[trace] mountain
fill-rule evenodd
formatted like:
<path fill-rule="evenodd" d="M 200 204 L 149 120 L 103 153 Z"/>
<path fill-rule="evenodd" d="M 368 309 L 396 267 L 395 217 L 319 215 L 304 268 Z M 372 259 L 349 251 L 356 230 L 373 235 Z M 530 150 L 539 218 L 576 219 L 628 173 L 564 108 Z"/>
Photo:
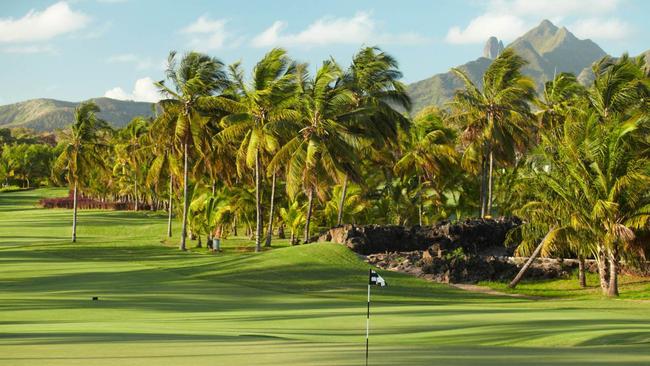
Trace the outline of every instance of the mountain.
<path fill-rule="evenodd" d="M 564 27 L 558 27 L 548 20 L 544 20 L 540 24 L 512 42 L 507 47 L 513 48 L 519 55 L 528 61 L 528 65 L 523 69 L 523 73 L 534 79 L 539 90 L 543 87 L 544 82 L 552 79 L 556 73 L 569 72 L 579 75 L 586 68 L 590 68 L 592 63 L 607 55 L 597 44 L 590 40 L 583 40 L 579 39 Z M 416 113 L 425 107 L 431 105 L 441 106 L 452 98 L 455 91 L 463 87 L 463 83 L 450 71 L 410 84 L 407 90 L 413 101 L 413 113 Z M 494 37 L 490 37 L 484 48 L 484 56 L 457 67 L 467 72 L 474 82 L 480 85 L 483 73 L 503 49 L 503 43 Z"/>
<path fill-rule="evenodd" d="M 52 131 L 56 129 L 64 128 L 71 124 L 74 118 L 74 111 L 79 103 L 48 99 L 33 99 L 26 101 L 8 105 L 0 106 L 0 127 L 24 127 L 33 129 L 37 131 Z M 152 104 L 145 102 L 123 101 L 103 97 L 92 99 L 102 111 L 97 115 L 114 127 L 122 127 L 138 115 L 148 117 L 152 115 Z"/>

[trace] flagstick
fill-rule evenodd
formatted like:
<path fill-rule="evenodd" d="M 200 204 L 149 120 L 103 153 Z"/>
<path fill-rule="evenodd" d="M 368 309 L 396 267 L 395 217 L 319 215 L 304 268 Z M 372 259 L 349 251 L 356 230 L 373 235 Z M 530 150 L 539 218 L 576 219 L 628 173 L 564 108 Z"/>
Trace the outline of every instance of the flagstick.
<path fill-rule="evenodd" d="M 367 311 L 366 332 L 366 346 L 365 361 L 365 365 L 367 366 L 368 364 L 368 358 L 369 338 L 369 325 L 370 305 L 370 279 L 368 283 L 367 300 Z M 369 268 L 369 279 L 371 274 L 371 270 Z"/>

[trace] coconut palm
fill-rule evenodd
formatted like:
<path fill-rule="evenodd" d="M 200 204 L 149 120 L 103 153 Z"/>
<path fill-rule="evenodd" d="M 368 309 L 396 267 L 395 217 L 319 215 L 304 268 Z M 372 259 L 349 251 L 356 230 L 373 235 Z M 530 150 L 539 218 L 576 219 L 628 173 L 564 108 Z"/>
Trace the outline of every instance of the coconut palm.
<path fill-rule="evenodd" d="M 355 108 L 363 109 L 363 113 L 357 113 L 357 118 L 353 119 L 354 128 L 358 129 L 362 135 L 371 140 L 372 144 L 367 152 L 371 154 L 381 151 L 385 151 L 389 147 L 396 149 L 399 129 L 408 130 L 411 120 L 397 110 L 410 111 L 411 107 L 411 101 L 406 91 L 406 86 L 400 80 L 402 76 L 395 58 L 376 47 L 365 47 L 353 56 L 352 63 L 343 78 L 347 88 L 353 92 L 355 99 Z M 343 216 L 343 204 L 346 199 L 348 180 L 347 175 L 343 182 L 338 211 L 337 225 L 341 225 Z"/>
<path fill-rule="evenodd" d="M 283 49 L 276 48 L 267 53 L 257 64 L 253 70 L 250 84 L 243 81 L 243 73 L 238 63 L 231 67 L 232 80 L 234 80 L 236 100 L 218 106 L 231 113 L 222 119 L 223 129 L 218 135 L 222 143 L 238 141 L 237 166 L 240 176 L 247 169 L 252 169 L 254 173 L 254 179 L 256 202 L 256 226 L 255 235 L 256 251 L 261 251 L 262 225 L 262 210 L 261 195 L 262 173 L 266 170 L 262 166 L 263 155 L 276 151 L 279 145 L 275 126 L 283 124 L 287 120 L 298 119 L 298 114 L 295 109 L 298 80 L 296 76 L 296 71 L 300 66 L 291 60 Z"/>
<path fill-rule="evenodd" d="M 204 130 L 210 119 L 208 115 L 216 110 L 214 103 L 227 103 L 214 95 L 224 90 L 230 85 L 222 61 L 197 52 L 192 52 L 185 54 L 177 65 L 176 60 L 176 54 L 173 50 L 168 57 L 168 66 L 166 72 L 167 79 L 174 85 L 170 88 L 163 81 L 156 83 L 163 95 L 167 97 L 159 102 L 165 112 L 171 116 L 174 124 L 175 149 L 182 156 L 183 164 L 183 207 L 180 249 L 186 250 L 187 224 L 189 198 L 188 194 L 190 159 L 196 153 L 202 154 L 208 137 Z"/>
<path fill-rule="evenodd" d="M 93 101 L 80 104 L 75 111 L 74 120 L 70 129 L 63 134 L 63 150 L 57 159 L 52 170 L 58 174 L 64 174 L 66 181 L 73 191 L 73 209 L 72 242 L 76 242 L 77 214 L 77 204 L 78 192 L 86 177 L 94 170 L 102 169 L 105 165 L 100 151 L 105 146 L 102 140 L 102 131 L 108 130 L 108 125 L 95 115 L 101 110 Z"/>
<path fill-rule="evenodd" d="M 530 109 L 530 103 L 535 96 L 534 84 L 531 79 L 522 75 L 521 69 L 527 62 L 511 49 L 506 49 L 495 60 L 486 71 L 482 80 L 482 88 L 475 84 L 463 70 L 455 68 L 451 70 L 463 81 L 465 88 L 456 92 L 451 105 L 455 113 L 453 118 L 462 123 L 464 130 L 462 136 L 467 145 L 464 158 L 478 160 L 481 174 L 481 216 L 491 215 L 494 164 L 496 159 L 504 163 L 514 161 L 516 150 L 522 150 L 531 136 L 532 116 Z"/>
<path fill-rule="evenodd" d="M 325 180 L 341 184 L 346 175 L 354 180 L 358 180 L 357 153 L 361 143 L 360 137 L 352 131 L 346 121 L 354 116 L 351 112 L 354 101 L 354 95 L 340 80 L 342 73 L 339 67 L 332 61 L 325 61 L 312 80 L 306 80 L 302 83 L 300 99 L 301 107 L 301 118 L 295 122 L 285 122 L 283 132 L 292 136 L 274 157 L 269 166 L 270 170 L 285 166 L 287 192 L 292 199 L 301 191 L 307 196 L 308 202 L 306 209 L 304 236 L 304 243 L 309 241 L 310 223 L 315 195 L 324 200 L 326 194 L 320 187 Z"/>
<path fill-rule="evenodd" d="M 141 117 L 136 117 L 123 129 L 118 132 L 118 141 L 114 146 L 117 157 L 117 162 L 123 169 L 130 170 L 130 174 L 132 183 L 133 190 L 134 210 L 138 212 L 139 204 L 138 182 L 141 178 L 143 167 L 141 163 L 144 159 L 143 148 L 143 140 L 149 128 L 149 121 Z"/>
<path fill-rule="evenodd" d="M 439 111 L 435 109 L 424 110 L 415 121 L 408 133 L 402 141 L 403 154 L 394 167 L 395 174 L 404 176 L 411 175 L 415 176 L 420 190 L 422 190 L 422 183 L 426 182 L 428 187 L 438 187 L 443 174 L 452 169 L 457 157 L 457 153 L 454 144 L 454 134 L 452 130 L 445 128 Z M 418 222 L 422 226 L 422 203 L 423 199 L 421 191 L 417 195 L 419 217 Z"/>
<path fill-rule="evenodd" d="M 179 165 L 180 165 L 174 150 L 175 146 L 175 137 L 174 132 L 177 117 L 173 114 L 164 112 L 156 118 L 154 120 L 148 134 L 148 142 L 145 146 L 148 155 L 153 157 L 146 178 L 146 183 L 151 186 L 157 191 L 161 182 L 168 182 L 168 201 L 167 205 L 168 215 L 167 236 L 172 238 L 172 223 L 174 200 L 174 177 L 178 177 L 180 170 Z"/>
<path fill-rule="evenodd" d="M 562 124 L 567 115 L 574 113 L 584 104 L 583 101 L 586 94 L 586 89 L 579 83 L 574 75 L 569 73 L 560 73 L 552 80 L 545 83 L 543 92 L 541 98 L 536 98 L 534 102 L 538 109 L 536 113 L 539 124 L 539 129 L 558 129 Z"/>

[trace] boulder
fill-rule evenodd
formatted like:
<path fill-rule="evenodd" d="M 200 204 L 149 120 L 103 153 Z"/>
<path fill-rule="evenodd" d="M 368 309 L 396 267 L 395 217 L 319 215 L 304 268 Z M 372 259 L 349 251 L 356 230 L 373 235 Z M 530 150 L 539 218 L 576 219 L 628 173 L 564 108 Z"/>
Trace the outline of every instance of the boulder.
<path fill-rule="evenodd" d="M 511 255 L 514 251 L 514 246 L 505 246 L 507 232 L 520 225 L 521 221 L 516 218 L 499 218 L 497 219 L 468 219 L 456 222 L 443 221 L 431 226 L 418 226 L 408 227 L 393 225 L 344 225 L 332 228 L 318 237 L 317 241 L 327 241 L 344 244 L 354 251 L 365 255 L 382 252 L 424 250 L 436 246 L 431 255 L 440 256 L 461 247 L 465 254 L 502 256 Z"/>

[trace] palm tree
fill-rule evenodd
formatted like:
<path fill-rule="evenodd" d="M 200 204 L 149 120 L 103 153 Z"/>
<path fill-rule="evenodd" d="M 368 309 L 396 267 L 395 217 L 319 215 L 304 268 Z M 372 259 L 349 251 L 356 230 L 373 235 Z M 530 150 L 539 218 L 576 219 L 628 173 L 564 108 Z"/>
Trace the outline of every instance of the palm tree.
<path fill-rule="evenodd" d="M 574 75 L 569 73 L 560 73 L 552 80 L 545 83 L 543 93 L 541 98 L 536 98 L 534 102 L 538 109 L 536 113 L 539 123 L 538 129 L 556 130 L 560 129 L 564 120 L 569 114 L 577 112 L 579 107 L 583 104 L 583 100 L 586 95 L 586 89 L 579 83 Z"/>
<path fill-rule="evenodd" d="M 92 170 L 103 169 L 104 163 L 100 151 L 104 146 L 102 140 L 101 131 L 109 129 L 107 124 L 95 115 L 101 110 L 93 101 L 80 104 L 75 111 L 75 119 L 69 131 L 65 132 L 63 138 L 64 147 L 53 167 L 53 171 L 59 173 L 64 173 L 66 182 L 73 187 L 73 212 L 72 235 L 72 242 L 76 242 L 77 214 L 77 199 L 79 190 L 84 178 L 88 176 Z"/>
<path fill-rule="evenodd" d="M 142 169 L 141 162 L 144 158 L 143 151 L 143 139 L 149 128 L 149 121 L 141 117 L 136 117 L 123 129 L 119 131 L 118 138 L 119 142 L 115 144 L 115 149 L 121 165 L 124 167 L 128 166 L 131 171 L 131 175 L 133 187 L 134 210 L 138 212 L 139 202 L 138 183 Z"/>
<path fill-rule="evenodd" d="M 217 59 L 197 52 L 192 52 L 185 54 L 178 65 L 176 61 L 176 54 L 173 50 L 169 55 L 166 73 L 167 78 L 173 85 L 173 90 L 165 85 L 163 81 L 156 83 L 161 93 L 168 98 L 160 101 L 163 111 L 173 116 L 174 125 L 175 147 L 182 154 L 183 166 L 183 211 L 180 250 L 186 250 L 187 225 L 189 198 L 188 193 L 190 156 L 195 151 L 199 153 L 203 152 L 206 139 L 205 128 L 210 119 L 207 115 L 215 110 L 214 103 L 225 103 L 214 94 L 224 90 L 228 87 L 229 83 L 226 73 L 223 69 L 223 63 Z"/>
<path fill-rule="evenodd" d="M 481 216 L 490 215 L 492 206 L 493 173 L 495 158 L 505 162 L 514 161 L 517 149 L 522 150 L 531 134 L 531 120 L 530 103 L 535 96 L 534 84 L 531 79 L 522 75 L 520 70 L 527 62 L 511 49 L 507 49 L 499 55 L 486 71 L 482 80 L 482 87 L 477 86 L 463 70 L 455 68 L 451 70 L 465 83 L 465 89 L 457 91 L 451 104 L 455 112 L 454 119 L 460 121 L 464 128 L 462 137 L 469 145 L 466 150 L 464 159 L 474 155 L 479 157 L 481 176 Z"/>
<path fill-rule="evenodd" d="M 369 150 L 380 151 L 390 147 L 397 149 L 398 130 L 408 130 L 410 123 L 408 117 L 398 111 L 400 109 L 408 112 L 411 108 L 411 101 L 406 91 L 406 86 L 401 82 L 402 74 L 398 69 L 398 64 L 395 58 L 376 47 L 364 47 L 354 55 L 352 63 L 343 77 L 344 82 L 349 90 L 353 92 L 355 99 L 354 108 L 365 110 L 358 114 L 354 121 L 355 129 L 359 130 L 360 134 L 370 139 L 372 144 Z M 346 199 L 348 180 L 347 175 L 343 182 L 338 211 L 337 225 L 341 225 L 343 216 L 343 204 Z"/>
<path fill-rule="evenodd" d="M 241 175 L 246 168 L 253 169 L 256 201 L 256 222 L 255 239 L 256 251 L 261 251 L 262 225 L 263 220 L 262 215 L 261 190 L 263 168 L 262 163 L 263 154 L 271 153 L 277 150 L 279 144 L 275 130 L 277 125 L 282 125 L 285 121 L 299 118 L 295 109 L 298 80 L 296 76 L 297 68 L 302 67 L 291 61 L 283 49 L 276 48 L 267 53 L 257 64 L 253 71 L 250 84 L 245 83 L 239 64 L 231 66 L 231 74 L 236 86 L 235 92 L 236 100 L 228 100 L 218 106 L 232 113 L 222 119 L 224 129 L 218 134 L 224 144 L 236 140 L 239 144 L 237 155 L 238 170 Z"/>
<path fill-rule="evenodd" d="M 168 201 L 167 206 L 168 214 L 167 237 L 172 238 L 172 225 L 174 194 L 174 177 L 180 175 L 179 163 L 175 153 L 175 140 L 174 131 L 177 118 L 175 114 L 163 113 L 154 120 L 149 131 L 148 141 L 146 147 L 153 159 L 150 164 L 150 168 L 147 175 L 146 182 L 157 190 L 161 182 L 168 181 Z"/>
<path fill-rule="evenodd" d="M 360 137 L 351 131 L 346 121 L 355 115 L 350 113 L 354 102 L 354 95 L 340 80 L 342 73 L 339 67 L 332 61 L 325 61 L 312 80 L 304 81 L 301 87 L 302 91 L 300 97 L 302 116 L 297 122 L 285 122 L 283 132 L 292 136 L 274 157 L 269 166 L 270 170 L 285 166 L 287 192 L 292 199 L 302 190 L 308 198 L 305 220 L 304 243 L 309 241 L 309 231 L 312 214 L 314 195 L 319 195 L 322 200 L 325 196 L 319 185 L 325 180 L 341 183 L 346 175 L 358 180 L 357 159 L 357 152 L 361 142 Z"/>
<path fill-rule="evenodd" d="M 448 172 L 456 161 L 457 154 L 454 144 L 454 135 L 453 131 L 443 126 L 442 119 L 438 110 L 434 109 L 429 109 L 420 114 L 411 127 L 408 135 L 403 140 L 402 147 L 404 153 L 394 166 L 395 173 L 403 176 L 412 175 L 416 177 L 420 191 L 417 193 L 419 225 L 422 225 L 422 188 L 423 180 L 431 187 L 440 187 L 439 181 L 444 172 Z"/>

